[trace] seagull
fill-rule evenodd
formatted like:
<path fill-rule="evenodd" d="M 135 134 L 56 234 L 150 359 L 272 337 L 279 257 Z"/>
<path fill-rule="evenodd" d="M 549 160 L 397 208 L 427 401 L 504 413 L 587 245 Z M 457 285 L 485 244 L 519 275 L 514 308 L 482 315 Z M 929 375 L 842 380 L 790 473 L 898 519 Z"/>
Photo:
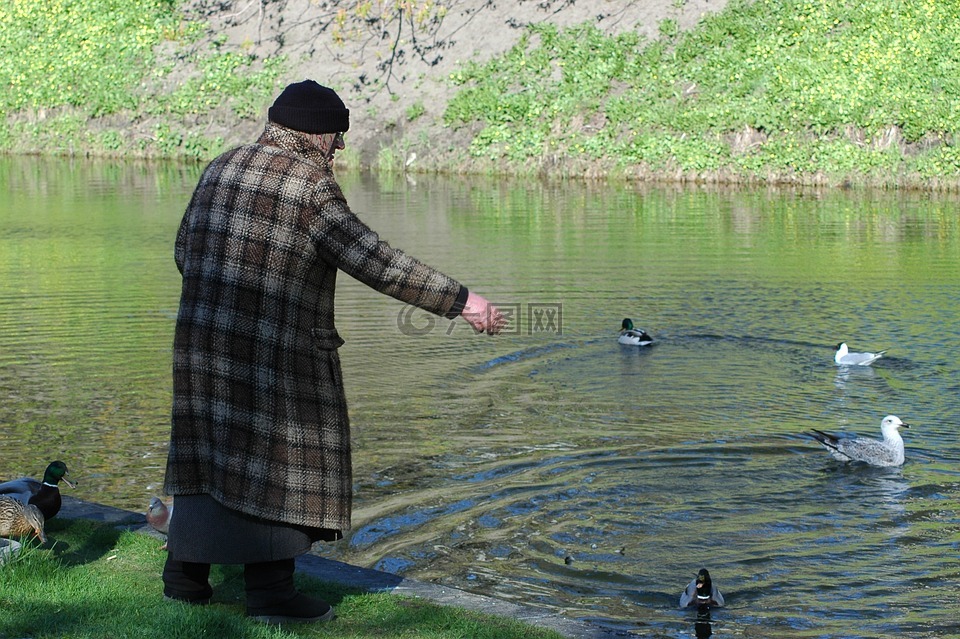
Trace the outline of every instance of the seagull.
<path fill-rule="evenodd" d="M 689 583 L 681 595 L 679 605 L 682 608 L 694 606 L 700 607 L 707 606 L 713 606 L 720 607 L 724 605 L 724 599 L 717 587 L 713 584 L 709 573 L 706 568 L 702 568 L 698 573 L 696 578 Z"/>
<path fill-rule="evenodd" d="M 904 443 L 898 429 L 911 427 L 895 415 L 888 415 L 881 422 L 882 441 L 874 439 L 855 436 L 839 436 L 814 429 L 812 437 L 824 446 L 836 460 L 846 462 L 857 461 L 862 462 L 875 466 L 887 467 L 900 466 L 904 463 Z"/>
<path fill-rule="evenodd" d="M 846 343 L 840 343 L 836 346 L 835 361 L 837 365 L 846 365 L 867 366 L 882 357 L 886 350 L 880 351 L 876 353 L 866 352 L 850 352 Z"/>
<path fill-rule="evenodd" d="M 654 339 L 647 333 L 643 329 L 635 328 L 630 318 L 626 318 L 622 321 L 620 333 L 618 339 L 618 343 L 625 345 L 644 346 L 651 345 Z"/>

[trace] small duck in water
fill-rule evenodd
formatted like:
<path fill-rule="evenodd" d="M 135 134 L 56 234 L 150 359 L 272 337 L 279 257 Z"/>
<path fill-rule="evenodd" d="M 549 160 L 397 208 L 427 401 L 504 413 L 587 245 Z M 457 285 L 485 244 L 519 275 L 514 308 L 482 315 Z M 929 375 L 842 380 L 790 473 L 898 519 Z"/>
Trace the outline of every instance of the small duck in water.
<path fill-rule="evenodd" d="M 642 346 L 647 346 L 653 344 L 653 339 L 647 332 L 642 329 L 636 328 L 630 318 L 625 318 L 622 322 L 618 339 L 618 343 L 625 345 Z"/>
<path fill-rule="evenodd" d="M 701 568 L 695 579 L 690 582 L 681 595 L 679 605 L 681 608 L 692 607 L 720 607 L 724 605 L 724 599 L 717 587 L 713 583 L 707 568 Z"/>

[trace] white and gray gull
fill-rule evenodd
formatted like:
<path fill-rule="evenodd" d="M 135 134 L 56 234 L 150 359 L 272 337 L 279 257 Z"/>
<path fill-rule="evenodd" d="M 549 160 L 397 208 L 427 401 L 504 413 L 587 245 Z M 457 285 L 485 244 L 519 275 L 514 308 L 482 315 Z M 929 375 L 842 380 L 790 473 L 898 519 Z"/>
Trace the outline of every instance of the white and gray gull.
<path fill-rule="evenodd" d="M 890 467 L 903 465 L 905 459 L 904 442 L 899 432 L 899 428 L 909 428 L 909 424 L 903 423 L 899 417 L 889 414 L 881 422 L 882 441 L 853 435 L 841 436 L 814 429 L 813 437 L 830 452 L 834 459 L 845 462 L 862 462 L 873 466 Z"/>
<path fill-rule="evenodd" d="M 848 366 L 867 366 L 871 364 L 882 357 L 886 351 L 885 350 L 874 353 L 870 352 L 850 352 L 846 343 L 842 342 L 835 347 L 836 352 L 834 358 L 837 365 Z"/>

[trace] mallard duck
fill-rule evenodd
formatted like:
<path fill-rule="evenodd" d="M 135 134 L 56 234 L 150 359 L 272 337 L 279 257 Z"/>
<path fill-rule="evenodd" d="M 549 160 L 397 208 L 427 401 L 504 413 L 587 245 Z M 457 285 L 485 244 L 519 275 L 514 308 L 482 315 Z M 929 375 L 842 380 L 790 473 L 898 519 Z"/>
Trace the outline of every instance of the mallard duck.
<path fill-rule="evenodd" d="M 59 482 L 62 481 L 73 489 L 77 485 L 65 477 L 69 474 L 64 461 L 53 461 L 47 467 L 44 473 L 42 482 L 32 478 L 25 477 L 0 484 L 0 495 L 12 497 L 26 504 L 32 504 L 38 507 L 46 519 L 50 519 L 58 513 L 62 503 L 59 488 Z"/>
<path fill-rule="evenodd" d="M 634 327 L 632 320 L 626 317 L 622 322 L 618 342 L 625 345 L 642 346 L 652 345 L 653 340 L 645 330 Z"/>
<path fill-rule="evenodd" d="M 871 364 L 882 357 L 887 350 L 883 350 L 875 353 L 869 352 L 850 352 L 846 343 L 840 343 L 836 346 L 835 361 L 837 365 L 852 366 L 867 366 Z"/>
<path fill-rule="evenodd" d="M 0 496 L 0 537 L 26 537 L 32 535 L 36 536 L 43 544 L 47 541 L 44 531 L 44 518 L 40 509 L 33 505 L 23 503 L 17 499 L 7 496 Z"/>
<path fill-rule="evenodd" d="M 888 415 L 881 422 L 882 441 L 874 439 L 855 436 L 840 436 L 815 429 L 812 437 L 827 449 L 835 460 L 846 462 L 858 461 L 875 466 L 888 467 L 903 465 L 905 458 L 904 443 L 898 429 L 911 427 L 896 416 Z"/>
<path fill-rule="evenodd" d="M 681 595 L 679 604 L 682 609 L 690 606 L 703 607 L 720 607 L 724 605 L 724 599 L 717 587 L 713 583 L 707 568 L 702 568 L 698 573 L 696 578 L 690 582 Z"/>

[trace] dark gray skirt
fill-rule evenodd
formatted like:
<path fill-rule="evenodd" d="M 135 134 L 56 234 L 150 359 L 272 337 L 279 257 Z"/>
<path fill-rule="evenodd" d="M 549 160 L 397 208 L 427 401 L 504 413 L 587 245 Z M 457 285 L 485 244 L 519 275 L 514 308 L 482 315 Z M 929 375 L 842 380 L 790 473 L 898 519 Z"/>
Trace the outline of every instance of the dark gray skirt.
<path fill-rule="evenodd" d="M 293 558 L 309 551 L 313 543 L 319 541 L 334 541 L 343 537 L 341 531 L 322 528 L 313 528 L 262 519 L 227 508 L 207 494 L 176 496 L 168 534 L 167 547 L 171 557 L 178 561 L 219 564 L 246 564 Z"/>

